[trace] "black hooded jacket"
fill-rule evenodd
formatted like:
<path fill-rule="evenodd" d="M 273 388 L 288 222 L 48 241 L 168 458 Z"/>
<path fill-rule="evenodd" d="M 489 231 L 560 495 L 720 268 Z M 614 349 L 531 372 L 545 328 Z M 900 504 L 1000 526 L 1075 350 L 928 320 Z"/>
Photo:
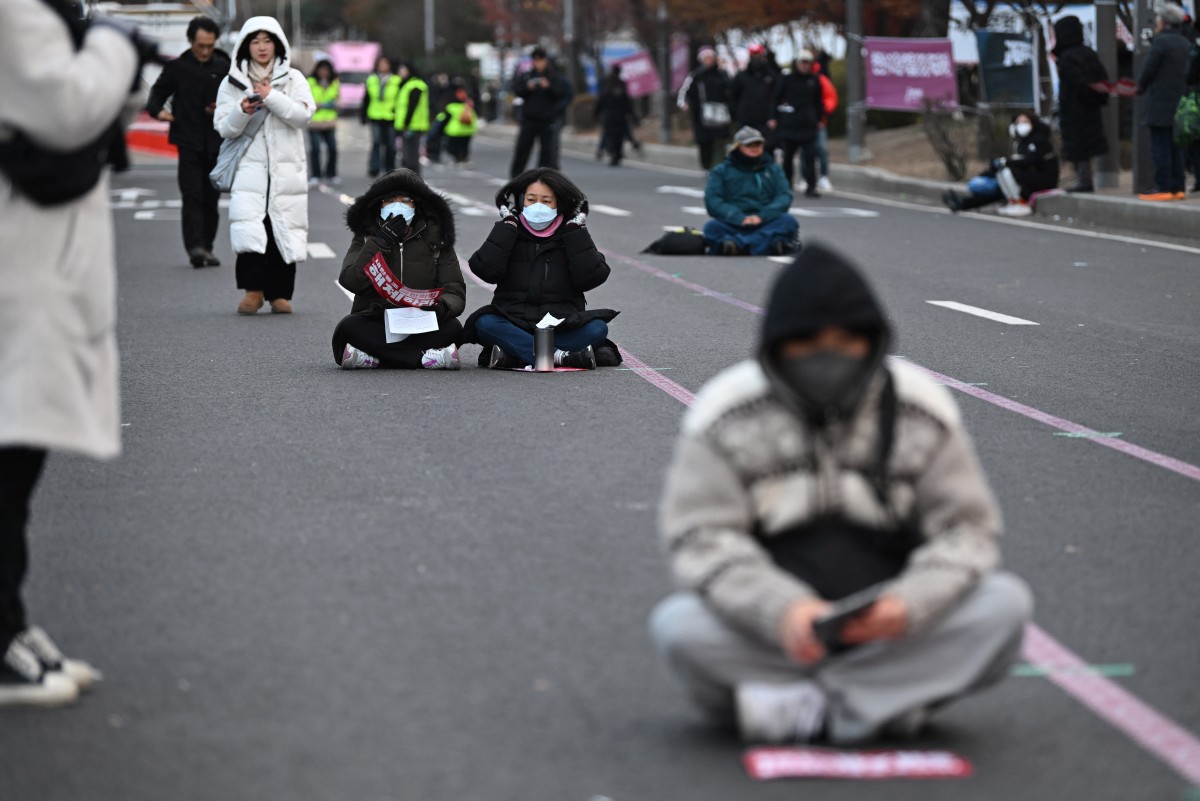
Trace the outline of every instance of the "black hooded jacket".
<path fill-rule="evenodd" d="M 1085 45 L 1082 25 L 1078 17 L 1068 16 L 1054 22 L 1056 43 L 1053 51 L 1060 80 L 1059 107 L 1063 158 L 1070 162 L 1080 162 L 1107 152 L 1107 142 L 1104 132 L 1101 109 L 1107 104 L 1108 95 L 1091 89 L 1090 84 L 1107 80 L 1108 76 L 1096 53 Z"/>
<path fill-rule="evenodd" d="M 220 84 L 230 70 L 231 59 L 224 51 L 216 48 L 207 63 L 198 61 L 190 49 L 165 65 L 149 94 L 146 110 L 151 117 L 157 117 L 168 99 L 172 99 L 172 113 L 175 119 L 169 126 L 168 141 L 180 148 L 206 152 L 213 156 L 219 151 L 222 139 L 213 126 L 213 113 Z"/>
<path fill-rule="evenodd" d="M 882 307 L 871 288 L 856 267 L 838 253 L 820 243 L 807 244 L 794 261 L 780 272 L 771 291 L 762 326 L 758 358 L 776 390 L 792 407 L 806 417 L 821 411 L 810 409 L 780 374 L 778 354 L 782 344 L 789 340 L 810 338 L 823 328 L 838 327 L 867 336 L 871 343 L 870 368 L 863 381 L 864 388 L 878 372 L 892 340 L 892 333 Z"/>
<path fill-rule="evenodd" d="M 397 306 L 380 295 L 366 274 L 365 267 L 382 248 L 376 238 L 381 225 L 380 208 L 385 199 L 406 194 L 416 201 L 415 214 L 399 247 L 382 253 L 392 273 L 407 287 L 415 289 L 444 289 L 434 309 L 441 320 L 459 317 L 465 308 L 465 283 L 455 249 L 455 224 L 449 203 L 409 169 L 397 169 L 378 178 L 364 194 L 355 200 L 345 215 L 347 226 L 353 234 L 353 239 L 344 259 L 339 283 L 355 295 L 351 314 L 381 318 L 385 309 Z"/>
<path fill-rule="evenodd" d="M 733 79 L 731 91 L 731 108 L 735 131 L 744 125 L 749 125 L 764 134 L 768 133 L 766 124 L 771 115 L 771 103 L 775 88 L 781 77 L 780 73 L 763 58 L 752 58 L 748 66 Z"/>
<path fill-rule="evenodd" d="M 537 237 L 519 222 L 515 225 L 502 221 L 496 223 L 486 240 L 469 259 L 469 267 L 475 275 L 496 287 L 492 303 L 473 314 L 466 325 L 466 341 L 474 341 L 474 321 L 482 314 L 499 314 L 529 332 L 548 313 L 565 321 L 558 328 L 565 330 L 577 328 L 594 319 L 610 321 L 618 312 L 608 309 L 587 309 L 584 293 L 604 284 L 610 273 L 605 257 L 598 251 L 586 227 L 567 226 L 563 223 L 548 237 Z M 582 195 L 576 197 L 560 191 L 556 200 L 561 215 L 569 214 L 585 201 Z M 514 182 L 501 189 L 496 198 L 497 207 L 510 203 L 518 190 Z"/>

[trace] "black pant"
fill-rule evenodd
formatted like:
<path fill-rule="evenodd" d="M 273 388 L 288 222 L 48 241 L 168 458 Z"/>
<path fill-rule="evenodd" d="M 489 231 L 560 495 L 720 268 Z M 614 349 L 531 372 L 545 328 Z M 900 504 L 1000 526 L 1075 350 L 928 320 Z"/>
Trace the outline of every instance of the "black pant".
<path fill-rule="evenodd" d="M 401 141 L 402 153 L 401 166 L 413 171 L 419 175 L 421 170 L 420 157 L 420 152 L 422 133 L 411 131 L 399 134 Z"/>
<path fill-rule="evenodd" d="M 451 137 L 447 136 L 443 138 L 446 152 L 451 155 L 455 163 L 461 163 L 469 161 L 470 156 L 469 152 L 472 137 L 468 136 L 456 137 Z"/>
<path fill-rule="evenodd" d="M 1171 192 L 1176 193 L 1185 191 L 1185 175 L 1183 163 L 1183 151 L 1174 143 L 1173 128 L 1167 127 L 1149 126 L 1152 158 L 1154 165 L 1155 189 L 1159 192 Z"/>
<path fill-rule="evenodd" d="M 0 452 L 0 652 L 6 650 L 9 642 L 27 626 L 21 592 L 28 565 L 28 550 L 26 536 L 30 499 L 43 469 L 46 455 L 45 450 L 22 447 L 1 447 Z"/>
<path fill-rule="evenodd" d="M 514 178 L 525 171 L 535 140 L 537 140 L 539 150 L 538 167 L 553 167 L 555 155 L 555 128 L 553 120 L 529 120 L 521 123 L 509 175 Z"/>
<path fill-rule="evenodd" d="M 337 163 L 338 155 L 335 129 L 313 129 L 309 128 L 310 148 L 310 173 L 312 178 L 333 178 L 338 176 Z M 324 145 L 327 156 L 324 171 L 322 171 L 320 155 L 322 142 Z"/>
<path fill-rule="evenodd" d="M 280 298 L 291 299 L 294 292 L 296 269 L 295 263 L 286 263 L 278 250 L 269 218 L 264 220 L 268 240 L 266 252 L 262 254 L 254 253 L 238 253 L 236 263 L 237 288 L 249 291 L 262 291 L 267 301 Z"/>
<path fill-rule="evenodd" d="M 221 195 L 212 185 L 208 177 L 217 160 L 217 154 L 210 155 L 202 150 L 179 148 L 177 167 L 177 178 L 182 200 L 181 218 L 184 247 L 189 252 L 195 249 L 211 250 L 216 234 L 219 220 L 218 201 Z"/>
<path fill-rule="evenodd" d="M 783 169 L 789 185 L 793 185 L 794 169 L 793 162 L 798 149 L 801 154 L 801 164 L 802 176 L 808 185 L 807 192 L 816 194 L 817 188 L 816 170 L 817 146 L 817 140 L 815 136 L 809 139 L 801 141 L 787 140 L 782 141 L 783 155 Z"/>
<path fill-rule="evenodd" d="M 376 177 L 382 171 L 386 173 L 395 169 L 395 138 L 396 134 L 393 119 L 384 120 L 370 120 L 372 143 L 369 153 L 368 172 L 371 178 Z"/>
<path fill-rule="evenodd" d="M 380 360 L 381 366 L 386 368 L 415 369 L 421 367 L 421 356 L 425 350 L 443 348 L 460 343 L 463 331 L 461 323 L 456 319 L 441 320 L 437 331 L 412 335 L 399 342 L 386 343 L 383 318 L 358 315 L 350 315 L 340 321 L 333 334 L 332 345 L 335 360 L 340 366 L 344 347 L 348 344 Z"/>

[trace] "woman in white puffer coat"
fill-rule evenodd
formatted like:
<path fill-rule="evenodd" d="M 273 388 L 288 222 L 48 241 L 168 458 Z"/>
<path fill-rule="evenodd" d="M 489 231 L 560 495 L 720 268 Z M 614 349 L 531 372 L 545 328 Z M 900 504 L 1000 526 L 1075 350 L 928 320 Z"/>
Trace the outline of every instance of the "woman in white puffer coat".
<path fill-rule="evenodd" d="M 231 193 L 230 220 L 232 247 L 237 256 L 236 269 L 237 286 L 246 292 L 237 309 L 240 314 L 256 314 L 266 299 L 274 313 L 290 313 L 295 280 L 295 264 L 307 256 L 307 178 L 306 127 L 316 107 L 305 75 L 290 66 L 288 41 L 277 19 L 261 16 L 248 19 L 242 27 L 230 72 L 219 88 L 213 125 L 225 140 L 240 136 L 255 113 L 267 115 L 237 167 Z"/>

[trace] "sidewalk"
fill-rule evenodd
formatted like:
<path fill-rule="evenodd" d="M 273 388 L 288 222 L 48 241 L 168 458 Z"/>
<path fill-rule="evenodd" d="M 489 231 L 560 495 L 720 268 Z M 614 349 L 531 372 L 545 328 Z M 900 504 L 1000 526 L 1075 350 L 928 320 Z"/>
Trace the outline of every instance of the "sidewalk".
<path fill-rule="evenodd" d="M 1126 186 L 1087 195 L 1055 194 L 1039 198 L 1034 205 L 1035 215 L 1103 231 L 1121 232 L 1143 236 L 1161 235 L 1181 239 L 1200 240 L 1200 194 L 1189 194 L 1187 200 L 1157 203 L 1138 200 Z M 830 163 L 830 179 L 838 190 L 883 196 L 940 206 L 944 189 L 953 187 L 965 192 L 965 185 L 900 176 L 881 168 Z M 640 155 L 627 148 L 626 161 L 694 171 L 699 179 L 700 172 L 695 148 L 646 142 Z M 564 151 L 591 157 L 595 155 L 597 135 L 566 132 L 562 138 Z M 477 135 L 498 142 L 512 143 L 515 139 L 516 126 L 506 123 L 492 123 L 479 128 Z M 1130 176 L 1123 174 L 1127 183 Z"/>

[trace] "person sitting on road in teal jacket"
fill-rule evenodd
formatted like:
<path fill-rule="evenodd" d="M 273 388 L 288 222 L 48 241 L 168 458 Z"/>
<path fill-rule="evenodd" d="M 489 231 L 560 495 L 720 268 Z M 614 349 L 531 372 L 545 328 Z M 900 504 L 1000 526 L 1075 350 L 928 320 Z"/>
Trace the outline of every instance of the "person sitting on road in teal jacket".
<path fill-rule="evenodd" d="M 797 250 L 799 224 L 789 213 L 793 196 L 791 187 L 782 170 L 770 154 L 764 153 L 764 136 L 756 129 L 744 125 L 736 134 L 734 145 L 726 159 L 710 172 L 705 191 L 705 205 L 711 218 L 704 228 L 704 237 L 711 253 L 723 255 L 783 255 Z"/>

